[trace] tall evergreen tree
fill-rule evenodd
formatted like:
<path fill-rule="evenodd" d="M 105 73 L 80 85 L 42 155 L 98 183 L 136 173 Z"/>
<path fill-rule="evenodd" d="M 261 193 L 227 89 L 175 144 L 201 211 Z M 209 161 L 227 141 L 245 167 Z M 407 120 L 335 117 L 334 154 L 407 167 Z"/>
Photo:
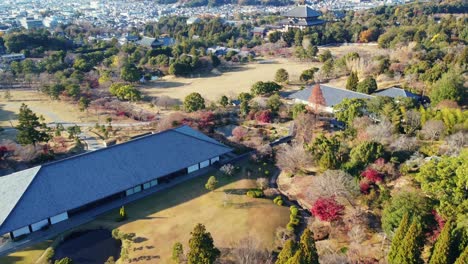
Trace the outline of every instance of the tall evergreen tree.
<path fill-rule="evenodd" d="M 421 252 L 423 244 L 422 229 L 420 222 L 415 218 L 414 218 L 411 225 L 402 242 L 397 253 L 396 260 L 397 261 L 393 263 L 408 264 L 420 264 L 424 263 L 421 257 Z"/>
<path fill-rule="evenodd" d="M 306 262 L 302 262 L 300 263 L 314 264 L 318 264 L 319 262 L 319 258 L 315 244 L 314 238 L 313 237 L 314 235 L 312 231 L 306 228 L 302 235 L 300 241 L 300 250 L 302 255 L 303 253 L 304 257 L 304 261 Z"/>
<path fill-rule="evenodd" d="M 50 137 L 46 131 L 47 128 L 45 123 L 41 121 L 42 117 L 37 116 L 31 109 L 29 109 L 27 105 L 23 103 L 20 108 L 20 111 L 18 117 L 19 124 L 15 127 L 18 130 L 17 139 L 18 142 L 23 145 L 32 144 L 36 145 L 36 142 L 48 141 Z"/>
<path fill-rule="evenodd" d="M 468 247 L 467 245 L 461 254 L 456 260 L 454 264 L 464 264 L 468 263 Z"/>
<path fill-rule="evenodd" d="M 297 249 L 297 246 L 294 240 L 290 239 L 284 244 L 283 248 L 279 254 L 277 259 L 276 264 L 286 264 L 294 255 Z"/>
<path fill-rule="evenodd" d="M 216 259 L 220 256 L 220 251 L 214 246 L 212 237 L 210 233 L 206 231 L 205 225 L 201 224 L 197 224 L 194 229 L 191 233 L 191 237 L 189 241 L 189 252 L 187 258 L 189 264 L 210 264 L 214 263 Z"/>
<path fill-rule="evenodd" d="M 285 264 L 319 264 L 319 259 L 315 245 L 315 242 L 313 238 L 313 232 L 308 229 L 306 229 L 302 235 L 300 240 L 299 249 L 295 253 L 292 258 L 291 257 Z"/>
<path fill-rule="evenodd" d="M 396 264 L 397 264 L 396 259 L 395 259 L 403 239 L 404 239 L 405 235 L 408 230 L 409 226 L 409 215 L 405 214 L 400 222 L 399 226 L 396 231 L 393 237 L 392 242 L 388 256 L 388 262 L 391 264 L 395 263 Z"/>
<path fill-rule="evenodd" d="M 294 255 L 294 256 L 287 261 L 286 264 L 310 264 L 310 262 L 307 262 L 306 259 L 304 252 L 301 248 L 299 248 Z"/>
<path fill-rule="evenodd" d="M 450 221 L 445 223 L 442 231 L 437 240 L 434 246 L 430 259 L 429 264 L 444 264 L 453 262 L 452 255 L 453 257 L 453 252 L 451 248 L 451 235 L 452 225 Z"/>
<path fill-rule="evenodd" d="M 356 91 L 359 81 L 357 73 L 358 72 L 352 71 L 350 75 L 347 80 L 346 85 L 346 89 L 354 91 Z"/>

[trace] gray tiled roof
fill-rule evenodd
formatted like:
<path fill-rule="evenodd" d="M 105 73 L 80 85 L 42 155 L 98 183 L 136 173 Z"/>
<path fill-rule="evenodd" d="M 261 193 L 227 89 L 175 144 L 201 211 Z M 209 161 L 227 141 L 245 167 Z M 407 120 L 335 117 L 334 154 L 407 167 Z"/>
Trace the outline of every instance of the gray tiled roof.
<path fill-rule="evenodd" d="M 322 14 L 321 12 L 314 10 L 313 9 L 309 7 L 304 5 L 299 5 L 301 6 L 297 6 L 287 12 L 282 15 L 288 17 L 308 18 L 321 16 Z"/>
<path fill-rule="evenodd" d="M 369 95 L 348 90 L 329 86 L 325 85 L 320 85 L 324 99 L 325 99 L 325 103 L 327 107 L 332 107 L 342 101 L 346 98 L 354 98 L 369 99 L 375 97 L 370 95 Z M 308 101 L 308 100 L 315 85 L 314 85 L 307 88 L 297 92 L 290 95 L 289 98 L 296 99 L 304 101 Z"/>
<path fill-rule="evenodd" d="M 374 93 L 373 95 L 380 96 L 386 96 L 394 98 L 399 97 L 408 97 L 417 99 L 421 97 L 420 96 L 416 94 L 412 93 L 401 88 L 396 87 L 393 87 L 382 90 L 380 90 Z"/>
<path fill-rule="evenodd" d="M 230 152 L 230 148 L 188 127 L 181 127 L 152 135 L 145 136 L 125 143 L 40 166 L 5 176 L 0 178 L 0 235 L 8 232 L 106 197 L 132 187 L 169 174 L 214 157 Z"/>
<path fill-rule="evenodd" d="M 156 38 L 152 38 L 144 36 L 145 37 L 141 37 L 143 38 L 137 42 L 139 44 L 143 46 L 150 47 L 152 47 L 156 41 Z"/>

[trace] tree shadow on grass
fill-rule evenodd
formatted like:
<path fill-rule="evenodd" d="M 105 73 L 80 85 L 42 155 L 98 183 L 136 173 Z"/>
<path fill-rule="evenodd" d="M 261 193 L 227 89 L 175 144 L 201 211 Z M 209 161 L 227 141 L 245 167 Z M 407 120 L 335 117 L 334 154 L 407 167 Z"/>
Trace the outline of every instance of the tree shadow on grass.
<path fill-rule="evenodd" d="M 0 121 L 5 121 L 14 120 L 16 119 L 17 113 L 10 111 L 4 109 L 5 104 L 0 104 Z"/>
<path fill-rule="evenodd" d="M 210 171 L 202 176 L 187 180 L 165 190 L 160 191 L 126 205 L 126 209 L 130 218 L 134 221 L 142 219 L 151 219 L 155 213 L 190 201 L 210 192 L 204 187 L 209 177 L 214 175 L 218 181 L 217 191 L 219 191 L 222 187 L 246 178 L 242 172 L 234 176 L 226 176 L 215 170 Z M 242 189 L 233 189 L 221 190 L 221 192 L 229 192 L 241 195 L 245 194 L 249 189 Z M 118 215 L 118 210 L 112 210 L 106 215 Z M 242 167 L 247 165 L 247 161 L 242 161 L 237 164 Z"/>

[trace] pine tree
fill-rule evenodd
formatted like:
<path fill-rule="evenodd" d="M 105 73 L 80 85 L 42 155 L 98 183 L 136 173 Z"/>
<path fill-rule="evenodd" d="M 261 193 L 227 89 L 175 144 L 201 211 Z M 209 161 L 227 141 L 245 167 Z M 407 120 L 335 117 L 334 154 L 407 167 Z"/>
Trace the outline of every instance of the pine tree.
<path fill-rule="evenodd" d="M 397 254 L 400 246 L 405 235 L 408 230 L 409 224 L 409 215 L 405 214 L 400 222 L 399 226 L 395 233 L 394 238 L 393 236 L 392 242 L 388 256 L 388 261 L 390 264 L 397 263 L 395 260 Z"/>
<path fill-rule="evenodd" d="M 284 244 L 283 248 L 279 254 L 277 259 L 276 264 L 284 264 L 288 263 L 289 259 L 291 259 L 294 255 L 296 251 L 297 247 L 297 246 L 294 240 L 290 239 Z"/>
<path fill-rule="evenodd" d="M 421 256 L 422 244 L 424 238 L 421 236 L 422 232 L 422 228 L 421 225 L 417 219 L 413 219 L 413 221 L 400 246 L 394 263 L 407 264 L 419 264 L 423 263 Z"/>
<path fill-rule="evenodd" d="M 310 264 L 310 263 L 306 261 L 306 258 L 304 253 L 302 249 L 298 249 L 300 250 L 297 250 L 293 257 L 289 259 L 286 263 L 287 264 Z"/>
<path fill-rule="evenodd" d="M 356 91 L 359 81 L 357 73 L 358 72 L 352 71 L 350 75 L 347 80 L 346 85 L 346 89 L 354 91 Z"/>
<path fill-rule="evenodd" d="M 214 263 L 216 259 L 220 256 L 220 251 L 214 246 L 212 237 L 210 233 L 206 231 L 205 225 L 201 224 L 197 224 L 194 229 L 191 233 L 191 237 L 189 241 L 189 248 L 190 250 L 187 256 L 188 264 L 210 264 Z"/>
<path fill-rule="evenodd" d="M 445 223 L 444 227 L 435 244 L 430 258 L 429 264 L 441 264 L 450 263 L 451 256 L 453 253 L 451 250 L 451 232 L 452 226 L 450 221 L 449 221 Z"/>
<path fill-rule="evenodd" d="M 300 253 L 298 254 L 303 254 L 303 258 L 305 262 L 299 262 L 301 263 L 314 264 L 318 264 L 319 263 L 319 259 L 313 236 L 314 236 L 313 232 L 311 230 L 307 229 L 306 229 L 302 235 L 300 241 Z"/>
<path fill-rule="evenodd" d="M 18 117 L 19 124 L 15 127 L 18 130 L 17 139 L 18 142 L 23 145 L 31 144 L 35 145 L 37 142 L 48 141 L 50 137 L 45 131 L 47 130 L 46 123 L 42 122 L 42 117 L 37 117 L 37 115 L 28 108 L 28 106 L 23 103 L 20 108 L 20 111 Z"/>
<path fill-rule="evenodd" d="M 454 264 L 464 264 L 468 263 L 468 247 L 467 245 L 461 254 L 457 259 Z"/>

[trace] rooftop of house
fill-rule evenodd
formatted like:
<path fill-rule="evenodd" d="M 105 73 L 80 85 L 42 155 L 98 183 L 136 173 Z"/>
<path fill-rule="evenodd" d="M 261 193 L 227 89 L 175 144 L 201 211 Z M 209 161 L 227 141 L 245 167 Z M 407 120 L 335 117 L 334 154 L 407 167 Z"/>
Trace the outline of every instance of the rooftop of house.
<path fill-rule="evenodd" d="M 394 98 L 399 97 L 408 97 L 416 99 L 420 98 L 421 96 L 418 95 L 410 92 L 398 87 L 391 87 L 389 88 L 383 89 L 375 92 L 373 95 L 378 96 L 386 96 Z"/>
<path fill-rule="evenodd" d="M 309 18 L 318 17 L 322 15 L 323 14 L 319 11 L 314 10 L 308 6 L 304 5 L 299 5 L 288 11 L 283 14 L 283 16 L 287 17 L 304 18 Z"/>
<path fill-rule="evenodd" d="M 338 104 L 346 98 L 355 98 L 368 99 L 373 98 L 373 96 L 344 89 L 343 89 L 321 84 L 320 87 L 322 89 L 322 93 L 325 100 L 326 107 L 332 107 L 337 104 Z M 304 101 L 308 101 L 309 98 L 312 92 L 316 85 L 314 85 L 307 88 L 297 92 L 290 95 L 289 98 L 296 99 Z"/>
<path fill-rule="evenodd" d="M 132 187 L 172 173 L 217 156 L 231 152 L 230 148 L 203 134 L 187 126 L 184 126 L 145 136 L 117 145 L 24 170 L 0 178 L 0 231 L 0 235 L 28 225 L 123 191 Z"/>
<path fill-rule="evenodd" d="M 386 96 L 394 98 L 401 97 L 407 97 L 419 100 L 420 96 L 407 91 L 401 88 L 396 87 L 392 87 L 376 91 L 376 92 L 370 95 L 358 92 L 348 90 L 340 88 L 319 84 L 327 107 L 332 107 L 342 101 L 346 98 L 355 98 L 368 99 L 372 98 L 376 96 Z M 311 94 L 316 85 L 314 85 L 307 88 L 289 95 L 289 99 L 296 99 L 304 101 L 308 101 Z"/>

